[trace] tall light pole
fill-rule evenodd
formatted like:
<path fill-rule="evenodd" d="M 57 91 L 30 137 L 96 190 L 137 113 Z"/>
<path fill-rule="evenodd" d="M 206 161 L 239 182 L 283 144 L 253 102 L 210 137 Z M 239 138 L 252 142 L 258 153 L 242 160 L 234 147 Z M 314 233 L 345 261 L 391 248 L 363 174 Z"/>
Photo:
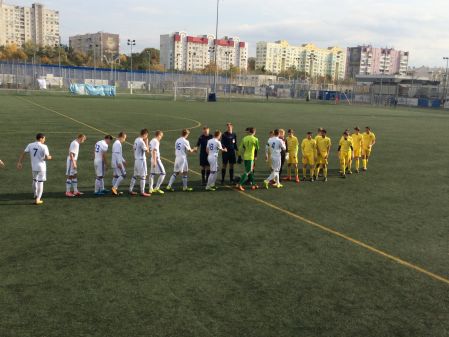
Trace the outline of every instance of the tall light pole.
<path fill-rule="evenodd" d="M 448 79 L 448 75 L 449 61 L 449 57 L 443 57 L 443 61 L 444 60 L 446 61 L 445 78 L 444 92 L 443 101 L 443 108 L 447 97 Z"/>
<path fill-rule="evenodd" d="M 214 55 L 215 71 L 213 85 L 213 93 L 216 94 L 217 88 L 218 68 L 217 60 L 218 48 L 217 41 L 218 43 L 218 35 L 219 15 L 219 1 L 221 0 L 217 0 L 216 13 L 216 28 L 215 32 L 214 49 Z"/>
<path fill-rule="evenodd" d="M 131 96 L 133 93 L 133 80 L 134 82 L 133 73 L 133 46 L 137 45 L 136 44 L 136 40 L 127 39 L 127 45 L 130 46 L 131 52 L 131 77 L 130 92 Z"/>
<path fill-rule="evenodd" d="M 150 48 L 148 51 L 149 60 L 148 71 L 148 90 L 150 93 L 151 74 L 151 58 L 152 54 Z"/>

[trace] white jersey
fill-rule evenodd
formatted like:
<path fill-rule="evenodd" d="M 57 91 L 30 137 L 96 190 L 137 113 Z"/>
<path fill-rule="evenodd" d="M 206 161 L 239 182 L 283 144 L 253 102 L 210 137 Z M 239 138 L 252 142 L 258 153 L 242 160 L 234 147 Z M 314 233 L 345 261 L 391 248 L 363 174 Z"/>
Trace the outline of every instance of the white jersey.
<path fill-rule="evenodd" d="M 46 159 L 45 161 L 46 156 L 49 156 L 49 150 L 47 146 L 46 145 L 39 142 L 33 142 L 35 143 L 31 143 L 25 148 L 24 152 L 29 153 L 30 155 L 32 171 L 35 172 L 46 172 Z"/>
<path fill-rule="evenodd" d="M 178 139 L 177 139 L 175 143 L 175 153 L 176 157 L 185 157 L 187 156 L 187 152 L 189 152 L 191 151 L 191 147 L 189 142 L 186 138 L 182 137 Z"/>
<path fill-rule="evenodd" d="M 124 157 L 123 159 L 122 147 L 122 143 L 118 140 L 116 140 L 113 145 L 112 148 L 112 154 L 111 167 L 114 168 L 118 167 L 119 164 L 123 164 L 125 161 Z"/>
<path fill-rule="evenodd" d="M 210 139 L 207 144 L 207 148 L 209 151 L 208 156 L 218 157 L 219 153 L 219 151 L 223 149 L 222 146 L 221 142 L 215 138 L 211 139 Z"/>
<path fill-rule="evenodd" d="M 143 138 L 139 137 L 135 139 L 135 140 L 133 148 L 134 150 L 134 154 L 135 160 L 145 160 L 146 158 L 146 153 L 148 149 L 146 144 Z"/>
<path fill-rule="evenodd" d="M 108 147 L 109 147 L 105 140 L 100 140 L 102 141 L 98 141 L 95 146 L 95 161 L 102 161 L 103 159 L 103 155 L 108 151 Z"/>
<path fill-rule="evenodd" d="M 283 140 L 278 137 L 273 137 L 269 139 L 268 144 L 271 152 L 271 156 L 276 158 L 281 157 L 281 154 L 282 150 L 286 151 L 286 146 Z"/>
<path fill-rule="evenodd" d="M 69 149 L 69 154 L 68 158 L 70 159 L 70 154 L 73 154 L 73 159 L 76 160 L 78 159 L 80 144 L 77 140 L 73 140 L 75 141 L 71 142 Z"/>
<path fill-rule="evenodd" d="M 153 138 L 150 143 L 150 148 L 152 159 L 153 157 L 153 151 L 155 151 L 156 158 L 154 159 L 159 160 L 160 158 L 160 151 L 159 146 L 160 148 L 160 143 L 158 139 L 154 138 Z"/>

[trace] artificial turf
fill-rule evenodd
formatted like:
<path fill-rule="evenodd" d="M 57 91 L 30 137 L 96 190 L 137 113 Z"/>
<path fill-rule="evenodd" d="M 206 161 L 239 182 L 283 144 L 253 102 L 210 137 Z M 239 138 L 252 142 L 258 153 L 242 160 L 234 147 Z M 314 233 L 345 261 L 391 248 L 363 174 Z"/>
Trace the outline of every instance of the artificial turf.
<path fill-rule="evenodd" d="M 0 174 L 0 336 L 34 337 L 41 336 L 394 336 L 449 336 L 449 284 L 374 252 L 292 216 L 298 215 L 449 280 L 449 221 L 448 152 L 444 136 L 449 120 L 449 113 L 437 110 L 391 109 L 342 105 L 233 102 L 206 103 L 161 101 L 127 97 L 111 99 L 74 97 L 28 96 L 0 96 L 0 116 L 2 137 L 0 157 L 8 166 Z M 127 132 L 131 144 L 141 128 L 166 130 L 161 146 L 162 157 L 174 160 L 173 144 L 184 127 L 192 127 L 191 143 L 195 144 L 201 130 L 198 126 L 207 124 L 211 129 L 224 128 L 227 121 L 232 121 L 239 138 L 247 126 L 254 126 L 263 145 L 269 130 L 279 127 L 296 129 L 299 140 L 310 130 L 325 126 L 333 142 L 329 183 L 287 183 L 283 190 L 272 189 L 247 192 L 253 199 L 227 188 L 205 193 L 201 186 L 197 156 L 190 156 L 190 182 L 195 191 L 189 194 L 178 192 L 149 198 L 109 197 L 95 198 L 92 193 L 94 180 L 92 157 L 93 145 L 107 132 L 114 135 L 123 130 Z M 357 125 L 371 127 L 378 137 L 367 174 L 353 175 L 345 180 L 338 178 L 337 143 L 343 130 Z M 32 205 L 29 160 L 21 172 L 14 168 L 17 157 L 37 132 L 44 132 L 54 160 L 49 162 L 42 207 Z M 78 199 L 65 199 L 65 164 L 69 142 L 79 133 L 87 133 L 88 141 L 80 147 L 79 183 L 86 195 Z M 259 182 L 268 175 L 267 165 L 260 157 L 255 167 Z M 132 170 L 132 146 L 124 145 L 124 152 Z M 166 171 L 170 175 L 173 165 L 166 160 Z"/>

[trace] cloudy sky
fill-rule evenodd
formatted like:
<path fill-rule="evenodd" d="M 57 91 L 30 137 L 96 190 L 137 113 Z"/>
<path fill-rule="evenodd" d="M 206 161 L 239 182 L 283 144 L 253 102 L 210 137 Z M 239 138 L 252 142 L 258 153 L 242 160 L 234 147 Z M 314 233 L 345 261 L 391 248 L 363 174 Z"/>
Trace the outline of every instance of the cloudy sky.
<path fill-rule="evenodd" d="M 237 36 L 250 43 L 250 55 L 255 56 L 255 42 L 262 40 L 272 41 L 286 38 L 292 45 L 313 42 L 321 47 L 336 45 L 344 47 L 370 43 L 376 46 L 387 46 L 410 51 L 411 55 L 410 64 L 416 66 L 424 65 L 439 66 L 443 64 L 442 56 L 449 55 L 449 0 L 344 0 L 335 1 L 325 0 L 220 0 L 220 24 L 219 35 Z M 61 14 L 61 32 L 63 36 L 63 42 L 67 42 L 69 35 L 100 31 L 119 33 L 123 41 L 130 37 L 136 39 L 139 48 L 150 47 L 159 48 L 159 35 L 180 30 L 186 31 L 190 34 L 214 33 L 216 0 L 96 0 L 92 1 L 54 0 L 39 0 L 50 8 L 59 10 Z M 7 3 L 28 5 L 35 1 L 21 0 L 6 0 Z M 122 49 L 126 45 L 122 42 Z"/>

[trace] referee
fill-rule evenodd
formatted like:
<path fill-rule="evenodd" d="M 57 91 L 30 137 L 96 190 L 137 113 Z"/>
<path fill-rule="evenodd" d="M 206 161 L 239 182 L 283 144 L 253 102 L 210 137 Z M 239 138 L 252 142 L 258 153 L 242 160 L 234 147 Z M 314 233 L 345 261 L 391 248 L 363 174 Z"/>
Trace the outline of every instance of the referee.
<path fill-rule="evenodd" d="M 206 185 L 208 177 L 209 177 L 210 173 L 210 166 L 208 160 L 208 155 L 206 151 L 208 141 L 214 137 L 210 134 L 210 129 L 206 126 L 203 127 L 202 135 L 198 139 L 196 147 L 200 149 L 200 163 L 201 169 L 202 185 Z"/>
<path fill-rule="evenodd" d="M 230 184 L 234 184 L 234 164 L 236 163 L 236 159 L 238 152 L 237 137 L 233 130 L 233 124 L 229 122 L 227 124 L 227 129 L 222 135 L 221 143 L 223 148 L 227 148 L 228 152 L 223 152 L 222 155 L 223 164 L 222 171 L 222 175 L 221 184 L 223 185 L 225 180 L 227 168 L 229 164 L 229 168 Z"/>

